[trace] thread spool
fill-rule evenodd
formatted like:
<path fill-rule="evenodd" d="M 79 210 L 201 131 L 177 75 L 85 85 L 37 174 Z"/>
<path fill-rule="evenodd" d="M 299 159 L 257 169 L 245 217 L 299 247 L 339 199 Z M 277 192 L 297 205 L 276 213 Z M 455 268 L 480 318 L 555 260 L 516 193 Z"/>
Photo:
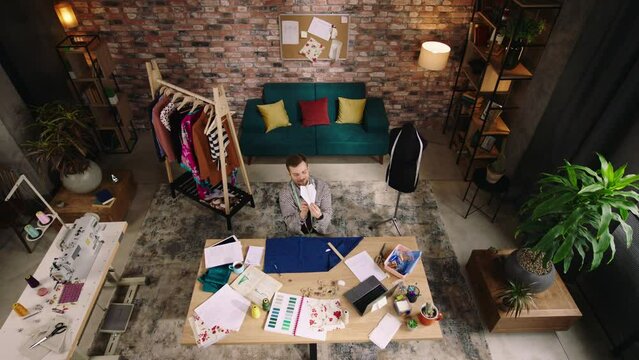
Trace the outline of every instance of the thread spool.
<path fill-rule="evenodd" d="M 46 226 L 52 221 L 52 218 L 48 217 L 50 216 L 41 211 L 37 211 L 36 214 L 37 220 L 38 218 L 39 225 Z"/>
<path fill-rule="evenodd" d="M 257 319 L 261 316 L 261 312 L 260 309 L 257 305 L 253 304 L 251 307 L 251 317 L 255 318 L 253 319 Z"/>
<path fill-rule="evenodd" d="M 29 312 L 24 306 L 19 303 L 14 303 L 12 307 L 13 307 L 13 309 L 18 315 L 22 317 L 26 316 Z"/>
<path fill-rule="evenodd" d="M 264 298 L 262 302 L 262 309 L 265 311 L 269 311 L 270 309 L 270 300 L 268 298 Z"/>
<path fill-rule="evenodd" d="M 36 287 L 40 286 L 40 282 L 31 275 L 27 276 L 29 277 L 25 277 L 25 279 L 30 287 L 33 288 L 38 288 Z"/>
<path fill-rule="evenodd" d="M 40 233 L 36 228 L 29 224 L 26 224 L 24 228 L 29 238 L 34 239 L 39 237 L 40 235 Z"/>

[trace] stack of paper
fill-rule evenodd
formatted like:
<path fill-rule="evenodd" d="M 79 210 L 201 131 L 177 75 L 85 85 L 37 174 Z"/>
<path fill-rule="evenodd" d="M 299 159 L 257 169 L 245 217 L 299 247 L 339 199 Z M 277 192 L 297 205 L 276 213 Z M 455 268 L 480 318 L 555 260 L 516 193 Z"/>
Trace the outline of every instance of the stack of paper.
<path fill-rule="evenodd" d="M 198 347 L 205 347 L 215 343 L 223 338 L 231 332 L 239 331 L 243 322 L 250 305 L 250 301 L 245 298 L 227 284 L 209 298 L 194 310 L 194 314 L 189 318 L 189 323 L 191 324 Z"/>
<path fill-rule="evenodd" d="M 207 247 L 204 250 L 205 267 L 208 268 L 226 264 L 231 264 L 237 261 L 243 261 L 242 247 L 240 242 L 236 241 L 228 244 Z"/>
<path fill-rule="evenodd" d="M 369 334 L 369 339 L 379 347 L 384 350 L 388 344 L 400 327 L 402 323 L 396 317 L 392 315 L 387 313 L 382 319 L 379 323 L 377 327 Z"/>
<path fill-rule="evenodd" d="M 374 261 L 371 257 L 366 251 L 362 251 L 362 252 L 347 259 L 344 261 L 349 268 L 356 276 L 360 281 L 364 281 L 371 276 L 375 276 L 379 281 L 383 281 L 387 276 L 387 275 Z"/>

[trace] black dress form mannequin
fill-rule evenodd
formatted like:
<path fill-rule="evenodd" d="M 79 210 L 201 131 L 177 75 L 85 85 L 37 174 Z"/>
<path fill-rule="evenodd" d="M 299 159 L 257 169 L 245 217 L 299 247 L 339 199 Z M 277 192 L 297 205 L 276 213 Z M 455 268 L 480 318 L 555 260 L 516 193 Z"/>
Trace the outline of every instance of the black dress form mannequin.
<path fill-rule="evenodd" d="M 392 129 L 390 133 L 390 140 L 389 149 L 390 159 L 386 174 L 386 181 L 389 186 L 398 191 L 397 199 L 393 217 L 384 221 L 380 222 L 369 227 L 370 229 L 387 222 L 392 222 L 401 237 L 401 232 L 399 229 L 398 221 L 396 217 L 401 193 L 407 193 L 414 192 L 417 186 L 421 161 L 423 152 L 428 142 L 417 132 L 412 123 L 406 123 L 400 128 Z"/>

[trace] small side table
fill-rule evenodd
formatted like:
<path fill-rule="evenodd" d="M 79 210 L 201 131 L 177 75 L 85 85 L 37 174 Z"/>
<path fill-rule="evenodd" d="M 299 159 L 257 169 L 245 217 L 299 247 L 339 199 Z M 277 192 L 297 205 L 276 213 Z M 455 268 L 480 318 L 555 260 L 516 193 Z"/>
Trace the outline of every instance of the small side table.
<path fill-rule="evenodd" d="M 87 212 L 96 213 L 100 218 L 100 222 L 112 222 L 124 220 L 136 192 L 136 186 L 131 171 L 127 170 L 103 170 L 103 179 L 99 187 L 95 190 L 86 194 L 75 194 L 63 188 L 55 195 L 52 204 L 59 215 L 65 222 L 69 223 L 73 222 Z M 95 204 L 95 193 L 102 189 L 108 189 L 113 195 L 115 199 L 111 205 L 107 206 Z M 120 180 L 114 184 L 111 179 L 111 174 L 113 174 Z M 60 202 L 64 202 L 65 206 L 60 208 L 55 206 Z"/>
<path fill-rule="evenodd" d="M 474 184 L 476 188 L 464 218 L 467 218 L 474 204 L 475 199 L 479 190 L 483 190 L 489 193 L 490 197 L 488 203 L 485 205 L 490 205 L 491 202 L 494 196 L 497 196 L 499 201 L 495 212 L 492 217 L 491 222 L 494 222 L 502 204 L 503 199 L 509 188 L 510 182 L 509 178 L 505 175 L 497 182 L 493 184 L 488 182 L 486 179 L 487 168 L 479 168 L 474 171 L 471 181 L 469 183 L 464 195 L 463 201 L 465 201 L 472 184 Z M 479 207 L 475 206 L 476 210 L 480 211 L 488 216 L 490 216 L 481 210 L 484 205 Z"/>

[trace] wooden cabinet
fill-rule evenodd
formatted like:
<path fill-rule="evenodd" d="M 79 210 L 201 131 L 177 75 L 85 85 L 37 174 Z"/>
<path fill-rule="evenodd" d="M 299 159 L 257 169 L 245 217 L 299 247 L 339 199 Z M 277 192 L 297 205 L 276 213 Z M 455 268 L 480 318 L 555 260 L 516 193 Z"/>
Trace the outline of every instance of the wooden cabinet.
<path fill-rule="evenodd" d="M 561 7 L 561 2 L 550 0 L 478 0 L 475 4 L 459 68 L 457 73 L 445 123 L 443 129 L 445 133 L 452 124 L 452 133 L 449 146 L 457 152 L 456 162 L 462 166 L 467 180 L 474 168 L 484 166 L 493 161 L 504 151 L 506 140 L 510 133 L 509 124 L 515 121 L 514 110 L 527 106 L 518 102 L 510 95 L 526 87 L 527 80 L 531 80 Z"/>
<path fill-rule="evenodd" d="M 131 108 L 126 95 L 120 90 L 115 73 L 115 65 L 109 51 L 107 44 L 101 41 L 97 35 L 69 35 L 57 45 L 57 50 L 69 77 L 69 82 L 78 101 L 89 108 L 95 119 L 96 136 L 102 151 L 112 153 L 128 153 L 132 151 L 137 139 L 137 134 L 133 125 Z"/>

